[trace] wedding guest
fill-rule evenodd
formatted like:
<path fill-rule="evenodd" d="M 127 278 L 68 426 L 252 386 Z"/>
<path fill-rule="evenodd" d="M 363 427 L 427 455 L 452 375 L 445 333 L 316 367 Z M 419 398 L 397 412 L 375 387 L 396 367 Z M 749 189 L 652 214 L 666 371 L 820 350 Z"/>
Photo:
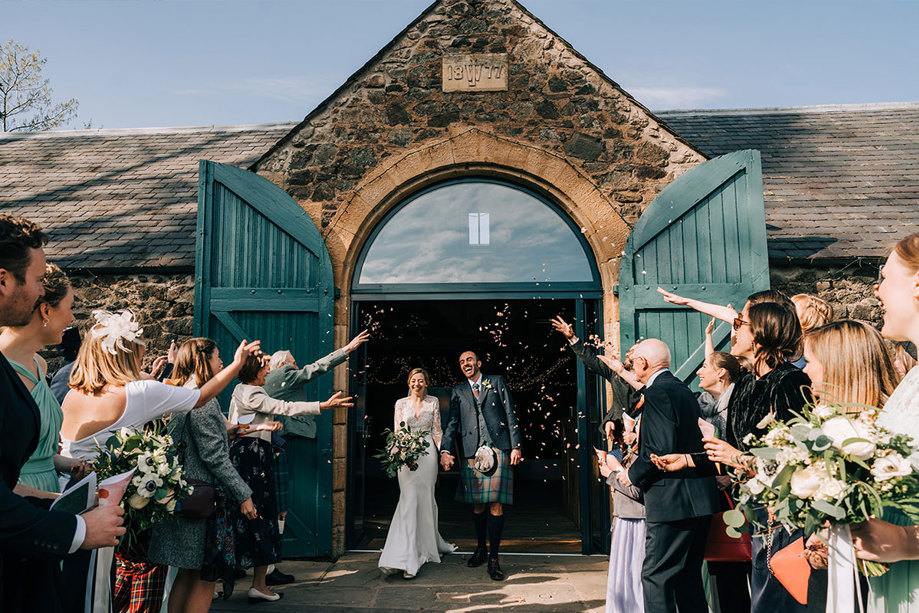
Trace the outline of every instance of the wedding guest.
<path fill-rule="evenodd" d="M 826 301 L 816 296 L 809 294 L 797 294 L 791 297 L 793 304 L 804 334 L 833 320 L 833 310 L 831 305 Z M 806 366 L 807 360 L 802 356 L 793 361 L 794 365 L 802 369 Z"/>
<path fill-rule="evenodd" d="M 871 589 L 868 605 L 868 613 L 914 613 L 919 610 L 919 528 L 900 512 L 886 510 L 882 519 L 872 519 L 852 528 L 853 541 L 858 558 L 889 563 L 890 569 L 880 577 L 870 577 Z M 880 301 L 883 314 L 882 335 L 889 340 L 919 344 L 919 234 L 914 234 L 897 243 L 882 269 L 882 281 L 875 288 L 875 294 Z M 919 368 L 913 367 L 899 384 L 885 404 L 878 420 L 879 425 L 893 432 L 907 435 L 919 440 Z"/>
<path fill-rule="evenodd" d="M 564 320 L 560 315 L 551 321 L 554 329 L 563 335 L 569 343 L 568 347 L 578 359 L 582 361 L 587 369 L 598 374 L 609 382 L 612 392 L 612 396 L 609 403 L 610 407 L 602 421 L 605 433 L 608 437 L 612 431 L 614 422 L 621 419 L 623 414 L 630 415 L 634 410 L 640 399 L 640 393 L 630 382 L 615 373 L 575 335 L 573 326 Z M 629 363 L 629 356 L 627 352 L 625 362 Z"/>
<path fill-rule="evenodd" d="M 278 600 L 283 596 L 270 590 L 266 583 L 267 567 L 280 561 L 280 535 L 278 529 L 277 497 L 275 489 L 274 462 L 270 432 L 255 428 L 273 420 L 273 416 L 317 415 L 323 410 L 353 406 L 350 397 L 342 398 L 342 392 L 337 392 L 325 402 L 284 401 L 271 398 L 263 388 L 270 367 L 266 354 L 249 355 L 238 376 L 241 383 L 234 388 L 230 403 L 229 418 L 231 423 L 239 425 L 241 417 L 252 415 L 249 429 L 241 433 L 230 447 L 230 457 L 234 467 L 252 491 L 252 498 L 259 515 L 253 519 L 238 513 L 235 519 L 236 548 L 237 564 L 244 569 L 254 567 L 253 581 L 248 593 L 250 603 Z"/>
<path fill-rule="evenodd" d="M 42 279 L 44 294 L 39 300 L 29 320 L 25 325 L 4 327 L 0 336 L 0 350 L 30 392 L 39 410 L 40 435 L 36 449 L 21 470 L 19 484 L 26 487 L 16 491 L 21 494 L 45 497 L 60 492 L 59 472 L 82 478 L 87 466 L 80 461 L 57 454 L 60 430 L 63 417 L 60 405 L 52 393 L 46 379 L 47 363 L 38 353 L 41 348 L 61 342 L 63 330 L 73 322 L 72 308 L 74 301 L 74 295 L 68 278 L 56 265 L 48 264 Z"/>
<path fill-rule="evenodd" d="M 404 425 L 414 432 L 426 433 L 426 439 L 430 446 L 430 451 L 418 459 L 418 466 L 414 471 L 403 465 L 398 471 L 399 499 L 378 564 L 384 572 L 389 573 L 401 570 L 405 579 L 413 579 L 426 562 L 440 563 L 442 554 L 454 552 L 456 547 L 442 539 L 438 527 L 438 509 L 435 497 L 435 488 L 438 471 L 437 452 L 443 436 L 441 425 L 439 400 L 425 393 L 431 381 L 425 369 L 415 368 L 410 371 L 408 378 L 409 396 L 397 400 L 394 409 L 394 432 L 398 432 Z"/>
<path fill-rule="evenodd" d="M 712 351 L 697 371 L 700 387 L 703 391 L 697 399 L 699 401 L 701 418 L 710 425 L 702 431 L 709 430 L 709 436 L 722 436 L 726 428 L 729 406 L 736 381 L 744 371 L 739 360 L 731 354 L 719 351 Z M 751 570 L 751 562 L 721 562 L 707 561 L 708 573 L 713 577 L 718 600 L 719 610 L 723 613 L 731 611 L 750 611 L 750 593 L 748 587 Z M 720 491 L 719 502 L 721 512 L 734 507 L 730 494 L 731 478 L 728 474 L 719 474 L 715 477 Z"/>
<path fill-rule="evenodd" d="M 310 381 L 325 373 L 332 371 L 338 365 L 346 361 L 348 355 L 369 339 L 369 332 L 364 330 L 343 347 L 300 369 L 293 355 L 287 350 L 276 351 L 269 360 L 269 371 L 263 387 L 269 396 L 276 399 L 290 401 L 310 401 L 306 387 Z M 280 523 L 284 521 L 289 507 L 289 487 L 287 454 L 283 445 L 274 445 L 274 452 L 277 505 Z M 312 415 L 280 416 L 276 419 L 284 425 L 278 436 L 291 436 L 316 439 L 316 424 Z M 266 580 L 267 586 L 282 585 L 295 581 L 295 577 L 270 566 Z"/>
<path fill-rule="evenodd" d="M 670 372 L 671 350 L 659 339 L 647 339 L 637 345 L 633 353 L 634 374 L 644 386 L 638 453 L 631 467 L 617 476 L 621 484 L 638 486 L 644 494 L 647 526 L 644 561 L 641 574 L 645 611 L 661 612 L 702 613 L 708 610 L 701 574 L 705 545 L 712 514 L 718 511 L 717 489 L 712 469 L 687 467 L 673 473 L 662 471 L 651 457 L 668 454 L 703 454 L 702 435 L 698 423 L 700 406 L 687 386 Z M 623 370 L 619 362 L 613 370 L 619 374 Z"/>
<path fill-rule="evenodd" d="M 799 321 L 790 301 L 774 302 L 762 301 L 765 293 L 753 294 L 731 326 L 735 331 L 731 352 L 735 357 L 749 359 L 753 365 L 753 373 L 742 372 L 736 381 L 729 405 L 725 436 L 720 438 L 704 437 L 707 458 L 698 457 L 699 462 L 685 456 L 658 458 L 658 466 L 664 470 L 681 470 L 687 465 L 703 464 L 707 461 L 739 467 L 745 466 L 744 452 L 747 448 L 743 441 L 748 434 L 762 435 L 764 431 L 756 426 L 770 413 L 780 420 L 788 420 L 809 401 L 807 389 L 810 384 L 809 378 L 789 361 L 801 354 L 802 334 Z M 756 523 L 767 528 L 757 531 L 755 525 L 751 525 L 752 543 L 751 610 L 755 613 L 773 613 L 778 610 L 803 612 L 805 607 L 794 599 L 769 570 L 769 552 L 780 550 L 802 536 L 800 531 L 790 533 L 773 525 L 765 509 L 758 509 Z"/>
<path fill-rule="evenodd" d="M 79 330 L 76 326 L 70 326 L 63 331 L 61 342 L 57 346 L 58 351 L 63 360 L 62 364 L 51 379 L 49 386 L 58 403 L 62 404 L 65 396 L 70 391 L 69 384 L 70 373 L 74 365 L 81 342 Z"/>
<path fill-rule="evenodd" d="M 209 519 L 188 519 L 176 515 L 154 527 L 149 554 L 152 562 L 179 568 L 168 601 L 168 613 L 195 613 L 209 611 L 217 579 L 222 579 L 225 598 L 231 593 L 235 568 L 235 552 L 229 506 L 238 506 L 242 515 L 251 519 L 258 514 L 251 497 L 251 491 L 235 470 L 230 460 L 228 440 L 224 417 L 217 398 L 212 398 L 200 410 L 174 414 L 169 422 L 169 432 L 179 449 L 185 478 L 214 484 L 216 491 L 215 510 Z M 224 368 L 215 341 L 205 338 L 193 338 L 183 343 L 176 352 L 172 379 L 166 383 L 197 390 Z"/>
<path fill-rule="evenodd" d="M 39 438 L 39 409 L 18 375 L 0 353 L 0 450 L 0 509 L 0 609 L 6 613 L 56 612 L 62 610 L 65 601 L 60 584 L 60 560 L 69 553 L 113 545 L 124 532 L 121 507 L 97 508 L 80 515 L 47 510 L 50 501 L 17 495 L 13 490 L 19 479 L 21 468 L 36 449 Z M 31 319 L 37 302 L 45 292 L 41 281 L 46 269 L 43 247 L 48 238 L 36 224 L 24 219 L 0 215 L 0 326 L 26 326 Z"/>
<path fill-rule="evenodd" d="M 645 555 L 646 524 L 643 492 L 637 486 L 620 483 L 618 476 L 633 464 L 638 448 L 637 444 L 628 445 L 624 443 L 622 421 L 617 421 L 610 440 L 621 449 L 622 463 L 610 452 L 600 460 L 599 471 L 613 491 L 613 521 L 606 598 L 606 613 L 643 613 L 644 603 L 641 579 L 641 570 Z M 637 421 L 640 428 L 640 416 Z"/>
<path fill-rule="evenodd" d="M 258 348 L 259 342 L 242 342 L 236 351 L 233 362 L 196 390 L 168 385 L 142 376 L 141 363 L 145 349 L 142 330 L 129 310 L 118 314 L 102 311 L 93 311 L 94 323 L 80 349 L 70 381 L 72 392 L 68 394 L 62 407 L 64 415 L 61 431 L 64 455 L 77 459 L 91 461 L 98 456 L 97 445 L 104 445 L 111 432 L 124 427 L 136 428 L 170 413 L 183 413 L 205 405 L 225 388 L 239 371 L 247 357 Z M 153 609 L 162 600 L 165 583 L 165 568 L 143 562 L 135 562 L 123 557 L 116 574 L 116 590 L 111 592 L 109 578 L 114 552 L 110 549 L 99 553 L 96 558 L 68 559 L 65 567 L 70 611 L 83 611 L 86 606 L 95 613 L 103 613 L 111 609 L 114 600 L 119 609 L 137 601 Z"/>
<path fill-rule="evenodd" d="M 852 320 L 838 320 L 813 330 L 805 336 L 804 349 L 807 365 L 804 370 L 811 380 L 813 391 L 817 402 L 847 405 L 847 411 L 857 413 L 865 407 L 882 407 L 893 392 L 899 379 L 896 373 L 884 339 L 877 330 L 863 322 Z M 825 544 L 826 534 L 822 538 L 815 534 L 808 539 L 805 555 L 813 569 L 808 583 L 807 611 L 821 612 L 826 609 L 828 581 L 827 566 L 828 551 Z M 867 597 L 868 584 L 864 580 L 860 592 Z"/>

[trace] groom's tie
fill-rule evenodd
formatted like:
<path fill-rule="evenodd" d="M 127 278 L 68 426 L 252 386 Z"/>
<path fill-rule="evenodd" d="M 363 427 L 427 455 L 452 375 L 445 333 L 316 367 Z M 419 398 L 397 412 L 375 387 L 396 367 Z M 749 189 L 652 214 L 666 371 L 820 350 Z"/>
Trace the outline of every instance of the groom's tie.
<path fill-rule="evenodd" d="M 472 387 L 475 398 L 478 399 L 478 398 L 480 394 L 480 384 L 478 383 L 473 383 Z"/>

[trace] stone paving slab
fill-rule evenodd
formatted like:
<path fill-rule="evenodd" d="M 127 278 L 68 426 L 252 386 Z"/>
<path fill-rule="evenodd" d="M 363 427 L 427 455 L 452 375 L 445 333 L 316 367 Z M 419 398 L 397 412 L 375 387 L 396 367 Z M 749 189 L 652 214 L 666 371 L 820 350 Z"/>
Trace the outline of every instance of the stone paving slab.
<path fill-rule="evenodd" d="M 415 579 L 407 581 L 398 575 L 384 577 L 377 567 L 379 553 L 346 553 L 335 562 L 321 561 L 285 561 L 280 565 L 282 570 L 298 578 L 296 583 L 278 588 L 285 595 L 281 601 L 259 607 L 279 613 L 309 611 L 338 613 L 376 611 L 394 613 L 417 611 L 456 612 L 501 611 L 543 613 L 600 612 L 604 610 L 608 559 L 603 556 L 576 556 L 510 555 L 502 557 L 501 564 L 508 578 L 502 582 L 491 581 L 483 567 L 472 569 L 465 566 L 466 556 L 455 554 L 446 556 L 441 564 L 426 564 Z M 250 579 L 239 580 L 233 597 L 227 601 L 215 600 L 211 611 L 251 611 L 246 595 Z"/>

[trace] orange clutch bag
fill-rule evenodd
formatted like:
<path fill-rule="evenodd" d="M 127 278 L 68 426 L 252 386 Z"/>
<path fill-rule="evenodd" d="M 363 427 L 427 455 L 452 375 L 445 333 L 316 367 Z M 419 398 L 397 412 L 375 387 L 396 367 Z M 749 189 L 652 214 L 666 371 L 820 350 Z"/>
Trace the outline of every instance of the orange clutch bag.
<path fill-rule="evenodd" d="M 784 548 L 772 555 L 768 565 L 773 574 L 799 604 L 807 604 L 808 581 L 812 569 L 804 555 L 804 541 L 803 537 L 796 540 Z"/>

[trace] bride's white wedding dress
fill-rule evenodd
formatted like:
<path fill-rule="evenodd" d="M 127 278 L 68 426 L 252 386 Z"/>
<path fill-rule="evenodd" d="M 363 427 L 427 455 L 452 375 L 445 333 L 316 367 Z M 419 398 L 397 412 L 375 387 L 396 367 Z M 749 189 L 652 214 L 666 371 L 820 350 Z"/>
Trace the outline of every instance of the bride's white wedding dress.
<path fill-rule="evenodd" d="M 395 428 L 403 421 L 413 430 L 429 432 L 428 440 L 431 444 L 426 455 L 420 456 L 417 470 L 411 472 L 406 466 L 400 469 L 398 475 L 400 496 L 379 562 L 379 567 L 388 572 L 399 570 L 411 575 L 416 575 L 421 566 L 427 562 L 440 562 L 440 554 L 455 551 L 456 547 L 443 540 L 438 529 L 438 512 L 434 491 L 438 472 L 439 446 L 442 436 L 438 398 L 426 395 L 420 414 L 416 417 L 410 397 L 397 400 L 395 407 Z"/>

